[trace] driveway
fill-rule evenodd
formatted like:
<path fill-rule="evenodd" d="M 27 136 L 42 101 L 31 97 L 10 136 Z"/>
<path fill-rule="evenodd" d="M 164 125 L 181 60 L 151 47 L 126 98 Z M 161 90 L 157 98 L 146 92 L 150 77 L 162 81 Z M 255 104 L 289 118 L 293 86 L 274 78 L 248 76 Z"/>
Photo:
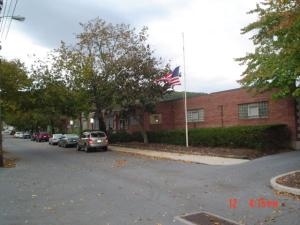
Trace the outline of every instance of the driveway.
<path fill-rule="evenodd" d="M 53 225 L 79 225 L 83 224 L 94 225 L 132 225 L 136 224 L 151 225 L 183 225 L 173 218 L 178 215 L 205 210 L 247 225 L 276 224 L 299 225 L 300 207 L 300 201 L 282 196 L 276 196 L 270 186 L 270 178 L 282 173 L 298 169 L 300 165 L 300 151 L 280 154 L 261 158 L 241 164 L 226 166 L 214 166 L 157 159 L 131 155 L 113 151 L 92 153 L 76 152 L 75 148 L 60 148 L 56 146 L 50 146 L 46 143 L 36 143 L 29 140 L 17 139 L 6 136 L 4 142 L 4 147 L 19 158 L 16 168 L 6 169 L 0 168 L 0 225 L 42 224 Z M 279 202 L 279 208 L 265 207 L 249 207 L 249 201 L 262 199 Z"/>

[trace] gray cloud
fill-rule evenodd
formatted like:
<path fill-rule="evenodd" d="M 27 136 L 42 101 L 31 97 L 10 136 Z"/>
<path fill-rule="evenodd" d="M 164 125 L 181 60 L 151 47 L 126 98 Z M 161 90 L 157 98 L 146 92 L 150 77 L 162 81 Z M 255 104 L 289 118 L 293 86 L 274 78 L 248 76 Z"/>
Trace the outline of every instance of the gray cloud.
<path fill-rule="evenodd" d="M 52 49 L 53 48 L 58 47 L 61 40 L 68 42 L 74 41 L 75 34 L 81 32 L 81 27 L 79 23 L 84 23 L 97 17 L 113 23 L 125 23 L 130 24 L 133 26 L 142 26 L 146 25 L 147 21 L 153 18 L 158 18 L 168 14 L 170 9 L 163 5 L 158 1 L 154 4 L 148 1 L 143 4 L 142 1 L 136 1 L 137 4 L 132 4 L 135 1 L 129 1 L 132 5 L 128 5 L 126 1 L 113 0 L 109 1 L 105 0 L 99 1 L 88 0 L 84 1 L 56 0 L 45 0 L 41 1 L 31 0 L 19 1 L 15 15 L 16 14 L 26 17 L 26 21 L 20 26 L 18 26 L 22 33 L 26 34 L 28 36 L 38 44 Z M 184 0 L 176 0 L 174 6 L 175 7 L 179 7 L 184 4 Z"/>

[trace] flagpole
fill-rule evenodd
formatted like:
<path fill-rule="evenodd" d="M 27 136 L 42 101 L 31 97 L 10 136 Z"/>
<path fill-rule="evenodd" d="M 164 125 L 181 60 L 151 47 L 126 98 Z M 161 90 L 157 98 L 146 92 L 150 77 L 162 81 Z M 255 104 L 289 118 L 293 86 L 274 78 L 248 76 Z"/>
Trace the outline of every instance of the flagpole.
<path fill-rule="evenodd" d="M 184 103 L 185 119 L 185 125 L 186 141 L 186 147 L 189 147 L 188 134 L 188 129 L 187 112 L 187 104 L 186 87 L 186 73 L 185 56 L 184 39 L 184 32 L 182 33 L 183 49 L 183 60 L 184 76 Z"/>

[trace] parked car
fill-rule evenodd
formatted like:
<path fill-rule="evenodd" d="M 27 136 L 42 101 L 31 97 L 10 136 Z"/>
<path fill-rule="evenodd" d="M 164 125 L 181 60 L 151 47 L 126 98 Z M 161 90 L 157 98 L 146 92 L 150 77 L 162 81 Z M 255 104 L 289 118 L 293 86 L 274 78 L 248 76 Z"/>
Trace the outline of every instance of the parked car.
<path fill-rule="evenodd" d="M 40 132 L 36 135 L 36 139 L 34 139 L 38 142 L 47 141 L 49 140 L 49 136 L 51 136 L 46 132 Z"/>
<path fill-rule="evenodd" d="M 58 142 L 58 146 L 62 147 L 66 147 L 64 148 L 71 146 L 77 146 L 77 141 L 78 143 L 79 136 L 75 134 L 65 134 L 64 136 L 63 134 L 61 138 L 60 138 Z"/>
<path fill-rule="evenodd" d="M 11 132 L 11 130 L 7 129 L 3 131 L 3 134 L 10 134 Z"/>
<path fill-rule="evenodd" d="M 24 132 L 23 134 L 23 138 L 26 139 L 32 138 L 31 137 L 31 136 L 29 132 Z"/>
<path fill-rule="evenodd" d="M 24 133 L 22 132 L 15 132 L 14 137 L 17 138 L 23 138 Z"/>
<path fill-rule="evenodd" d="M 93 149 L 102 149 L 106 151 L 108 147 L 108 139 L 105 133 L 101 131 L 84 131 L 80 136 L 78 141 L 77 148 L 78 151 L 83 150 L 87 152 L 88 152 Z"/>
<path fill-rule="evenodd" d="M 61 134 L 52 134 L 49 139 L 49 144 L 53 145 L 57 145 L 60 139 L 63 135 Z"/>

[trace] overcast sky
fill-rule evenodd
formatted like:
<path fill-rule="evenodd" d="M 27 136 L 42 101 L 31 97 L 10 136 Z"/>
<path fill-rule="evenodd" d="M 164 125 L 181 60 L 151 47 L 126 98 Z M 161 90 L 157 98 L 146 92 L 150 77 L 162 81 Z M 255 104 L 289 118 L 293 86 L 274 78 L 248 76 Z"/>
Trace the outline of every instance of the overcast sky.
<path fill-rule="evenodd" d="M 151 0 L 32 0 L 4 0 L 4 4 L 17 4 L 14 15 L 20 15 L 27 18 L 24 22 L 13 21 L 6 39 L 2 37 L 2 45 L 1 56 L 8 59 L 18 58 L 27 64 L 32 63 L 34 56 L 44 57 L 49 50 L 59 47 L 61 40 L 72 43 L 76 34 L 81 32 L 80 22 L 84 23 L 97 17 L 113 23 L 126 23 L 138 29 L 144 26 L 148 27 L 149 43 L 157 56 L 163 58 L 167 64 L 170 60 L 172 67 L 181 66 L 181 71 L 186 77 L 187 91 L 202 92 L 210 93 L 240 87 L 236 81 L 240 78 L 243 68 L 233 59 L 243 56 L 253 48 L 249 36 L 240 34 L 240 30 L 249 23 L 255 21 L 255 17 L 246 13 L 255 7 L 257 0 Z M 184 71 L 183 42 L 185 50 L 185 74 Z M 184 90 L 184 85 L 174 88 L 178 91 Z M 184 32 L 184 43 L 182 36 Z"/>

